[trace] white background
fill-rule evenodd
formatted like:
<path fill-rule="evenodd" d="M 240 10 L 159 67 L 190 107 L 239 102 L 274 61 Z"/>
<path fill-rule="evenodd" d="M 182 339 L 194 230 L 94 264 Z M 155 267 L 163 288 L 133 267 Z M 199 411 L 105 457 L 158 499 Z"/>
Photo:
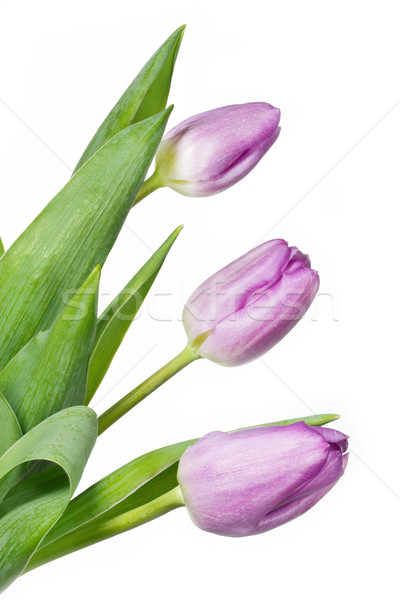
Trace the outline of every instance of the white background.
<path fill-rule="evenodd" d="M 326 498 L 306 515 L 267 534 L 245 539 L 221 538 L 195 529 L 183 508 L 138 529 L 52 563 L 20 579 L 6 592 L 8 600 L 87 598 L 277 598 L 281 599 L 396 598 L 398 593 L 399 478 L 398 403 L 399 276 L 398 241 L 400 88 L 399 77 L 399 18 L 397 2 L 339 1 L 230 2 L 214 0 L 133 2 L 12 0 L 0 2 L 0 214 L 0 232 L 7 248 L 65 182 L 93 132 L 149 56 L 178 25 L 188 23 L 170 96 L 175 105 L 171 126 L 197 112 L 226 104 L 267 100 L 282 109 L 282 135 L 255 171 L 231 190 L 208 199 L 190 199 L 163 189 L 133 210 L 104 270 L 102 281 L 103 307 L 179 223 L 186 224 L 137 320 L 126 339 L 95 400 L 95 409 L 104 410 L 181 349 L 186 342 L 180 318 L 184 299 L 206 277 L 262 240 L 282 236 L 308 253 L 321 275 L 321 298 L 291 334 L 261 360 L 232 370 L 200 360 L 158 391 L 101 438 L 91 458 L 80 489 L 145 451 L 217 429 L 227 429 L 318 412 L 339 412 L 343 417 L 336 425 L 351 436 L 351 455 L 346 475 Z"/>

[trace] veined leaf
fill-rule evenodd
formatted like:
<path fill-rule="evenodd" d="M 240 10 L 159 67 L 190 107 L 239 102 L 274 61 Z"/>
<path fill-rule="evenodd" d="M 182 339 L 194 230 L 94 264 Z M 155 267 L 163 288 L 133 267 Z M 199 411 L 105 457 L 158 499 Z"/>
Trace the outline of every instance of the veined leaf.
<path fill-rule="evenodd" d="M 0 240 L 0 259 L 3 256 L 4 252 L 5 252 L 3 243 L 1 237 Z"/>
<path fill-rule="evenodd" d="M 142 304 L 156 277 L 168 253 L 180 232 L 182 225 L 174 231 L 105 310 L 98 320 L 96 337 L 89 365 L 88 385 L 85 405 L 89 403 L 105 375 L 112 360 L 126 333 Z"/>
<path fill-rule="evenodd" d="M 87 407 L 71 407 L 51 416 L 14 443 L 0 459 L 0 482 L 22 464 L 34 460 L 47 460 L 57 465 L 57 472 L 52 471 L 53 477 L 50 479 L 47 471 L 34 476 L 15 486 L 0 506 L 0 590 L 4 590 L 24 569 L 32 554 L 42 539 L 62 514 L 77 486 L 88 458 L 95 443 L 97 435 L 97 421 L 95 413 Z"/>
<path fill-rule="evenodd" d="M 174 32 L 150 59 L 127 89 L 96 132 L 76 166 L 74 173 L 102 146 L 115 135 L 127 127 L 142 120 L 152 116 L 165 108 L 167 102 L 175 63 L 184 31 L 184 25 Z"/>
<path fill-rule="evenodd" d="M 132 528 L 144 522 L 139 510 L 140 522 L 135 521 L 135 510 L 152 503 L 157 498 L 171 491 L 178 485 L 176 477 L 179 460 L 185 450 L 198 440 L 194 439 L 160 449 L 141 456 L 99 481 L 72 500 L 59 522 L 48 534 L 32 558 L 27 568 L 29 570 L 62 556 Z M 311 425 L 323 425 L 339 417 L 336 415 L 315 415 L 311 416 L 271 423 L 265 425 L 286 425 L 297 422 L 303 421 Z M 159 514 L 147 514 L 144 520 L 155 518 Z M 117 519 L 127 514 L 130 518 Z M 113 525 L 118 520 L 118 529 Z"/>
<path fill-rule="evenodd" d="M 48 329 L 62 307 L 64 294 L 79 287 L 97 265 L 102 266 L 115 241 L 140 187 L 163 133 L 171 108 L 151 118 L 129 127 L 114 137 L 88 161 L 22 234 L 0 260 L 0 370 L 40 330 Z"/>
<path fill-rule="evenodd" d="M 49 330 L 38 334 L 30 340 L 8 364 L 0 374 L 0 389 L 15 413 L 23 432 L 26 432 L 49 416 L 69 406 L 83 404 L 86 392 L 87 373 L 89 360 L 96 329 L 97 317 L 97 298 L 100 270 L 98 266 L 81 287 L 70 299 Z"/>

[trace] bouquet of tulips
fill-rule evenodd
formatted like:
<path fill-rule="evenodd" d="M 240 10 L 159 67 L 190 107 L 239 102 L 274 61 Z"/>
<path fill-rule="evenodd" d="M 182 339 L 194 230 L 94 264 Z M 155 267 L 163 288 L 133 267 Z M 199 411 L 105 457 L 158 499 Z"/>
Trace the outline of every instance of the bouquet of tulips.
<path fill-rule="evenodd" d="M 167 186 L 186 196 L 209 196 L 229 188 L 251 171 L 279 137 L 280 110 L 262 102 L 222 107 L 189 118 L 163 136 L 172 108 L 166 108 L 172 73 L 184 30 L 179 27 L 152 56 L 99 127 L 76 166 L 73 176 L 6 252 L 0 245 L 0 590 L 7 588 L 19 575 L 62 556 L 142 524 L 184 504 L 195 524 L 204 530 L 226 536 L 244 536 L 265 532 L 304 513 L 332 488 L 343 473 L 347 459 L 347 435 L 323 426 L 338 417 L 334 415 L 316 415 L 228 432 L 212 432 L 199 439 L 180 442 L 138 457 L 75 496 L 75 491 L 98 436 L 189 363 L 204 358 L 225 366 L 239 366 L 262 355 L 287 335 L 308 309 L 318 290 L 319 278 L 307 255 L 281 239 L 270 240 L 241 256 L 200 284 L 184 306 L 183 323 L 189 341 L 183 351 L 99 416 L 89 406 L 121 343 L 180 232 L 179 226 L 133 277 L 99 317 L 96 310 L 101 269 L 131 208 L 159 187 Z M 155 156 L 155 171 L 145 178 Z"/>

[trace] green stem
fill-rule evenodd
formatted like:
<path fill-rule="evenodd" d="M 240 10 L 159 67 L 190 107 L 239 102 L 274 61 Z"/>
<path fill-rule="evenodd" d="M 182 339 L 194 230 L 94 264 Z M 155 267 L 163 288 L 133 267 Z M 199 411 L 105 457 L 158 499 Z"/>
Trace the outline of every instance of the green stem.
<path fill-rule="evenodd" d="M 185 349 L 169 362 L 112 406 L 98 418 L 98 436 L 102 433 L 140 402 L 174 375 L 186 366 L 195 360 L 200 358 L 195 349 L 188 345 Z"/>
<path fill-rule="evenodd" d="M 156 169 L 153 174 L 144 182 L 133 204 L 133 207 L 154 191 L 162 187 L 165 185 L 163 180 Z"/>
<path fill-rule="evenodd" d="M 101 517 L 90 523 L 85 527 L 71 532 L 38 550 L 32 557 L 24 572 L 30 571 L 46 563 L 83 548 L 144 524 L 173 510 L 184 505 L 181 489 L 177 486 L 168 492 L 148 503 L 115 517 L 115 518 L 102 521 Z"/>

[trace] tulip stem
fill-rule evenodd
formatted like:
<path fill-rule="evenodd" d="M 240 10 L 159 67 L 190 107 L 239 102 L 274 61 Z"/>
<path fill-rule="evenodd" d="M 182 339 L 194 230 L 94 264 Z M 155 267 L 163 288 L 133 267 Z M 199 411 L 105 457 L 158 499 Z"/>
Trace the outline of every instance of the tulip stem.
<path fill-rule="evenodd" d="M 197 353 L 195 348 L 188 345 L 185 349 L 170 361 L 112 406 L 98 418 L 98 436 L 102 433 L 140 402 L 174 375 L 186 366 L 201 357 Z"/>
<path fill-rule="evenodd" d="M 144 524 L 169 512 L 184 505 L 181 489 L 178 486 L 143 505 L 111 518 L 106 515 L 103 519 L 99 518 L 79 529 L 70 532 L 39 549 L 33 556 L 25 569 L 25 573 L 51 561 L 124 532 Z"/>
<path fill-rule="evenodd" d="M 156 169 L 153 174 L 145 181 L 140 189 L 136 198 L 133 204 L 134 207 L 137 204 L 147 196 L 156 190 L 162 187 L 165 185 L 163 180 L 159 174 L 159 173 Z"/>

